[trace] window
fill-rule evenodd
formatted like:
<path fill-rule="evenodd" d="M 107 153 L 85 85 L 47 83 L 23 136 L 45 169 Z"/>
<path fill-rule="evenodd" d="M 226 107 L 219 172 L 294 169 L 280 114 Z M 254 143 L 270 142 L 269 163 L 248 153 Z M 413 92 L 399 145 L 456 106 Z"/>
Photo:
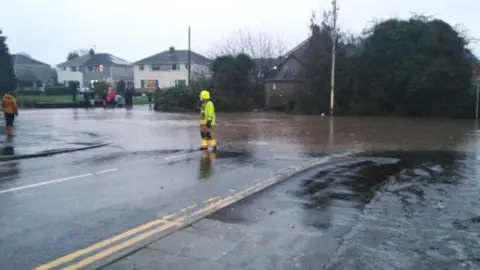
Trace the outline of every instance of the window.
<path fill-rule="evenodd" d="M 185 64 L 185 69 L 188 70 L 189 65 L 187 64 Z"/>
<path fill-rule="evenodd" d="M 77 71 L 77 67 L 76 66 L 72 66 L 70 67 L 72 72 L 76 72 Z"/>
<path fill-rule="evenodd" d="M 179 70 L 179 65 L 177 64 L 172 64 L 171 66 L 171 70 Z"/>
<path fill-rule="evenodd" d="M 62 71 L 66 71 L 66 67 L 60 67 L 61 72 Z"/>
<path fill-rule="evenodd" d="M 186 86 L 186 80 L 175 80 L 175 86 L 178 87 L 182 87 Z"/>
<path fill-rule="evenodd" d="M 94 72 L 98 71 L 98 67 L 96 66 L 89 66 L 88 69 L 89 72 Z"/>
<path fill-rule="evenodd" d="M 143 71 L 144 69 L 144 65 L 140 65 L 139 68 L 140 71 Z"/>
<path fill-rule="evenodd" d="M 158 80 L 141 80 L 141 88 L 146 88 L 153 89 L 158 88 Z"/>
<path fill-rule="evenodd" d="M 151 67 L 151 71 L 160 71 L 160 65 L 152 65 Z"/>

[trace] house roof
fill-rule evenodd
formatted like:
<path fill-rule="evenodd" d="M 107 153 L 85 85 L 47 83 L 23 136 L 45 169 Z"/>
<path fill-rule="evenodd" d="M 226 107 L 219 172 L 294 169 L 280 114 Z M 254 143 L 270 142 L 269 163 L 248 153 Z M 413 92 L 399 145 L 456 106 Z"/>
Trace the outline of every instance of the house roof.
<path fill-rule="evenodd" d="M 17 78 L 21 81 L 37 81 L 37 80 L 45 82 L 50 81 L 52 78 L 52 68 L 48 65 L 35 65 L 23 64 L 19 64 L 14 66 L 15 74 Z"/>
<path fill-rule="evenodd" d="M 126 60 L 110 54 L 108 53 L 95 53 L 93 56 L 86 54 L 65 62 L 59 64 L 56 66 L 96 66 L 100 65 L 115 66 L 128 66 L 133 64 Z"/>
<path fill-rule="evenodd" d="M 305 55 L 307 50 L 309 46 L 310 37 L 304 41 L 285 54 L 282 61 L 278 64 L 276 69 L 269 75 L 267 80 L 273 81 L 290 80 L 297 80 L 297 74 L 304 68 L 305 64 Z M 349 43 L 350 44 L 346 44 L 345 48 L 347 56 L 352 56 L 359 52 L 363 44 L 357 45 Z"/>
<path fill-rule="evenodd" d="M 186 63 L 188 63 L 188 50 L 176 50 L 172 46 L 170 49 L 151 56 L 145 58 L 138 61 L 133 64 L 138 65 L 142 65 L 163 64 Z M 190 51 L 191 59 L 191 63 L 202 64 L 207 64 L 211 63 L 211 60 L 197 53 Z"/>
<path fill-rule="evenodd" d="M 308 47 L 310 37 L 285 54 L 279 64 L 278 62 L 277 68 L 270 73 L 266 81 L 297 80 L 297 75 L 299 71 L 303 68 L 303 61 L 304 55 Z"/>
<path fill-rule="evenodd" d="M 297 57 L 293 56 L 291 56 L 284 61 L 272 72 L 267 80 L 275 81 L 290 80 L 294 80 L 298 79 L 298 72 L 302 70 L 303 68 L 302 62 Z"/>
<path fill-rule="evenodd" d="M 271 67 L 276 66 L 281 63 L 282 59 L 280 58 L 256 58 L 252 59 L 255 64 L 257 68 L 264 67 Z"/>
<path fill-rule="evenodd" d="M 12 59 L 12 63 L 15 65 L 38 65 L 51 66 L 47 64 L 32 58 L 23 54 L 13 54 L 11 55 Z"/>

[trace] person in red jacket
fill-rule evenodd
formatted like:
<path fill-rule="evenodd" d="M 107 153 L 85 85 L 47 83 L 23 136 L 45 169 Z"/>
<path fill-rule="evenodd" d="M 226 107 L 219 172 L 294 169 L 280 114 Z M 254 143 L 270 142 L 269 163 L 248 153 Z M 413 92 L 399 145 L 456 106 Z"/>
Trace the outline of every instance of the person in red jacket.
<path fill-rule="evenodd" d="M 8 91 L 3 97 L 2 102 L 2 106 L 4 114 L 6 124 L 7 128 L 7 136 L 11 137 L 12 135 L 13 137 L 13 125 L 15 117 L 18 116 L 18 108 L 16 100 L 11 91 Z"/>

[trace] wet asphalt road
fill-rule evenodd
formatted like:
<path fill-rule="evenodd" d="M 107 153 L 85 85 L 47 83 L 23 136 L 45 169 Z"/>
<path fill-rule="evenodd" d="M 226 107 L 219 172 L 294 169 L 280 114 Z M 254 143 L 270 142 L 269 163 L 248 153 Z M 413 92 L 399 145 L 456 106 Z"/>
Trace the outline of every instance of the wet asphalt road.
<path fill-rule="evenodd" d="M 143 107 L 137 107 L 133 111 L 117 110 L 57 110 L 23 111 L 19 119 L 15 147 L 20 152 L 38 151 L 38 144 L 49 144 L 49 138 L 69 145 L 79 141 L 112 141 L 112 146 L 87 151 L 36 159 L 31 159 L 0 163 L 0 269 L 29 269 L 117 234 L 156 218 L 164 216 L 191 204 L 247 187 L 253 180 L 269 178 L 271 172 L 312 158 L 309 153 L 327 155 L 335 152 L 376 150 L 445 149 L 475 153 L 479 148 L 476 129 L 471 121 L 417 120 L 398 119 L 394 121 L 378 119 L 340 119 L 333 122 L 321 117 L 286 116 L 279 114 L 244 114 L 220 115 L 217 133 L 220 149 L 216 156 L 206 156 L 194 150 L 199 144 L 197 115 L 167 114 L 154 113 Z M 344 258 L 349 251 L 359 255 L 346 261 L 352 265 L 375 261 L 381 263 L 380 253 L 359 254 L 362 249 L 352 241 L 346 241 L 334 258 Z M 407 211 L 399 209 L 382 212 L 383 203 L 367 204 L 372 197 L 368 197 L 362 201 L 346 200 L 348 204 L 371 205 L 362 209 L 378 209 L 369 217 L 404 215 L 408 220 Z M 349 213 L 357 207 L 348 207 L 323 210 L 322 219 L 328 219 L 343 209 Z M 472 207 L 471 213 L 453 217 L 461 226 L 476 216 Z M 323 230 L 339 226 L 317 224 L 308 224 L 308 229 Z M 359 233 L 354 236 L 366 246 L 377 245 L 365 238 Z M 408 227 L 411 235 L 422 219 L 418 216 Z M 374 228 L 367 217 L 362 220 L 363 227 L 350 228 Z M 470 193 L 452 194 L 450 198 L 474 196 Z M 476 174 L 468 172 L 464 178 L 472 180 Z M 411 237 L 411 242 L 427 238 L 427 233 L 419 238 Z M 398 202 L 387 202 L 387 207 L 399 206 Z M 463 256 L 461 260 L 475 260 L 474 256 Z M 386 220 L 384 226 L 399 226 Z M 454 209 L 460 208 L 461 203 L 455 201 Z M 470 186 L 474 195 L 478 187 Z M 40 137 L 35 131 L 49 136 Z M 291 182 L 296 187 L 300 182 Z M 349 197 L 342 192 L 341 197 Z M 334 177 L 342 178 L 342 174 Z"/>
<path fill-rule="evenodd" d="M 278 185 L 215 213 L 208 218 L 230 224 L 237 230 L 252 231 L 264 236 L 263 241 L 254 246 L 246 245 L 231 254 L 248 254 L 255 249 L 257 256 L 261 253 L 263 269 L 419 269 L 480 269 L 480 214 L 478 210 L 480 205 L 478 173 L 478 157 L 473 153 L 444 151 L 398 151 L 394 152 L 383 152 L 363 153 L 315 167 Z M 240 269 L 255 265 L 251 256 L 237 256 L 232 269 Z"/>
<path fill-rule="evenodd" d="M 151 128 L 140 119 L 131 126 L 123 126 L 119 120 L 106 117 L 108 123 L 100 126 L 93 115 L 94 120 L 79 120 L 70 130 L 77 131 L 83 128 L 85 132 L 97 132 L 97 137 L 108 138 L 113 142 L 112 146 L 91 150 L 42 158 L 21 160 L 0 163 L 0 203 L 1 207 L 0 224 L 0 269 L 29 269 L 57 258 L 152 220 L 175 212 L 187 206 L 218 196 L 229 194 L 233 190 L 245 188 L 255 180 L 268 178 L 275 169 L 285 167 L 296 161 L 305 160 L 309 157 L 294 157 L 285 153 L 276 154 L 259 146 L 252 147 L 239 141 L 237 145 L 224 145 L 214 156 L 191 150 L 189 141 L 178 135 L 183 133 L 175 126 L 159 132 L 173 135 L 166 137 L 152 137 Z M 51 121 L 64 130 L 71 119 L 60 114 Z M 38 117 L 37 121 L 45 121 L 52 116 L 41 111 L 30 117 Z M 18 133 L 17 144 L 29 138 Z M 183 136 L 188 138 L 190 130 L 186 127 Z M 79 117 L 90 117 L 84 111 Z M 129 132 L 116 136 L 117 132 Z M 27 118 L 28 111 L 21 115 Z M 179 141 L 176 145 L 168 141 Z M 111 127 L 105 130 L 105 125 Z"/>

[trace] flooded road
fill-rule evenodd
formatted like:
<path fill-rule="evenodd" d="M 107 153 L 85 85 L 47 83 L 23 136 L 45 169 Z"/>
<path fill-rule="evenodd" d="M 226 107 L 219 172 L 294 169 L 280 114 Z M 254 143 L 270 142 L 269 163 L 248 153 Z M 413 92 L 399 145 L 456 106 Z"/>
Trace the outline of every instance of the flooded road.
<path fill-rule="evenodd" d="M 133 110 L 24 110 L 18 120 L 17 135 L 12 142 L 5 143 L 1 155 L 32 153 L 60 147 L 97 142 L 112 142 L 109 146 L 91 150 L 42 158 L 0 162 L 0 226 L 0 269 L 30 269 L 184 208 L 212 199 L 233 194 L 273 175 L 293 172 L 298 164 L 337 154 L 333 159 L 212 215 L 209 219 L 238 227 L 241 231 L 260 234 L 266 237 L 256 248 L 265 246 L 263 262 L 277 269 L 318 269 L 319 264 L 328 269 L 478 269 L 480 258 L 479 242 L 480 200 L 478 175 L 480 144 L 480 134 L 474 121 L 466 120 L 297 116 L 272 113 L 219 114 L 215 132 L 219 146 L 218 153 L 199 152 L 198 114 L 155 113 L 146 107 L 137 107 Z M 228 269 L 242 268 L 242 260 L 218 260 Z M 241 246 L 231 252 L 246 252 L 246 233 Z M 253 260 L 245 254 L 244 261 L 252 265 Z M 267 255 L 274 251 L 285 259 Z M 266 269 L 259 263 L 255 269 Z"/>

